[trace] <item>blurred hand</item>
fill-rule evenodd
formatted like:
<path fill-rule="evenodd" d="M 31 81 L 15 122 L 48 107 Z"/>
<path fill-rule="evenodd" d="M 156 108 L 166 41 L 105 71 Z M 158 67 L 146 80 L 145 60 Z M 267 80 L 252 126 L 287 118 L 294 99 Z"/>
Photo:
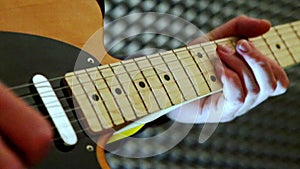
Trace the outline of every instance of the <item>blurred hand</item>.
<path fill-rule="evenodd" d="M 169 117 L 174 120 L 185 123 L 203 123 L 210 122 L 214 123 L 231 121 L 235 118 L 244 114 L 265 100 L 270 96 L 274 96 L 282 94 L 288 89 L 289 81 L 283 69 L 276 63 L 262 54 L 249 42 L 245 40 L 241 40 L 237 42 L 237 44 L 234 51 L 227 46 L 217 46 L 217 52 L 223 64 L 217 63 L 215 65 L 217 74 L 223 84 L 223 92 L 200 99 L 168 113 Z M 249 38 L 261 35 L 265 33 L 270 29 L 271 25 L 268 21 L 251 18 L 244 16 L 240 16 L 233 19 L 221 26 L 208 33 L 206 37 L 201 37 L 191 42 L 190 45 L 191 45 L 203 42 L 208 38 L 210 40 L 214 40 L 229 37 L 244 37 Z"/>
<path fill-rule="evenodd" d="M 2 84 L 0 82 L 0 151 L 0 169 L 26 169 L 24 168 L 37 163 L 43 158 L 48 151 L 51 139 L 52 139 L 52 131 L 50 126 L 46 120 L 36 111 L 27 105 L 20 99 L 18 98 Z"/>

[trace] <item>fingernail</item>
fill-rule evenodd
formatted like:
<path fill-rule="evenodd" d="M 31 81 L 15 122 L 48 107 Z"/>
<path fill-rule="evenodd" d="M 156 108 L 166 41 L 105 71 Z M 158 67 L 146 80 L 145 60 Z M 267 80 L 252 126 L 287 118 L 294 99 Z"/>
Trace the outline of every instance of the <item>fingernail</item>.
<path fill-rule="evenodd" d="M 231 48 L 226 45 L 220 45 L 220 48 L 222 52 L 229 54 L 233 54 L 234 52 Z"/>
<path fill-rule="evenodd" d="M 239 46 L 237 46 L 240 51 L 244 53 L 246 53 L 250 51 L 251 47 L 248 41 L 244 40 L 241 40 L 238 45 Z"/>

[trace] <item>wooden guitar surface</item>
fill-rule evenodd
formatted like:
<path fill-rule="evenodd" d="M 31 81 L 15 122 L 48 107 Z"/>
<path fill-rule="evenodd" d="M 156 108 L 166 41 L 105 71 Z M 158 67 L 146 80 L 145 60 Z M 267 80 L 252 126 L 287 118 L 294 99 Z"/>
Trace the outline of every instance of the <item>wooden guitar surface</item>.
<path fill-rule="evenodd" d="M 16 32 L 42 36 L 64 42 L 71 45 L 82 49 L 87 40 L 98 30 L 103 27 L 103 19 L 101 9 L 96 0 L 42 0 L 44 1 L 36 0 L 28 0 L 24 1 L 20 0 L 1 0 L 0 5 L 0 31 Z M 96 51 L 89 49 L 89 52 L 98 59 L 102 61 L 102 64 L 115 62 L 119 60 L 107 55 L 103 45 L 103 32 L 94 37 L 98 40 L 99 47 Z"/>

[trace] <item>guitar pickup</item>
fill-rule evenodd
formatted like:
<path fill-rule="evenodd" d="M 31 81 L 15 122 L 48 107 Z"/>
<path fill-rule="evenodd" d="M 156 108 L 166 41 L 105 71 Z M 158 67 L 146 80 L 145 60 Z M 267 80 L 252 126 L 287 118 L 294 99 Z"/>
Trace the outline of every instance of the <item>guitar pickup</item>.
<path fill-rule="evenodd" d="M 43 103 L 48 111 L 49 115 L 53 122 L 59 134 L 65 145 L 70 146 L 75 145 L 78 141 L 77 135 L 76 134 L 65 112 L 50 83 L 46 77 L 42 75 L 38 74 L 32 78 L 32 80 L 34 85 L 38 93 L 41 98 Z"/>

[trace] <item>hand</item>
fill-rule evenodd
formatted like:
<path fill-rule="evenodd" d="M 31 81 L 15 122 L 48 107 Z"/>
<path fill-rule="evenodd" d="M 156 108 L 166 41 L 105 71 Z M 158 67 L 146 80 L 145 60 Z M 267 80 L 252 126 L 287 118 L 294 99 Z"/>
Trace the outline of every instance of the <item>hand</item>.
<path fill-rule="evenodd" d="M 0 150 L 0 169 L 24 169 L 29 166 L 35 164 L 41 160 L 47 152 L 49 148 L 50 142 L 52 138 L 52 131 L 50 126 L 44 118 L 36 111 L 27 105 L 20 99 L 18 98 L 11 92 L 2 84 L 0 82 Z"/>
<path fill-rule="evenodd" d="M 189 123 L 201 123 L 212 122 L 214 123 L 231 121 L 235 118 L 244 114 L 265 100 L 270 96 L 274 96 L 282 94 L 288 89 L 289 81 L 285 73 L 281 67 L 258 51 L 251 43 L 245 40 L 241 40 L 237 42 L 236 49 L 232 50 L 226 46 L 217 46 L 217 52 L 223 64 L 217 63 L 215 65 L 218 76 L 223 84 L 223 92 L 195 101 L 173 111 L 168 114 L 170 118 L 180 122 Z M 233 36 L 250 38 L 261 35 L 270 29 L 270 25 L 269 21 L 250 18 L 245 16 L 241 16 L 231 20 L 223 25 L 213 30 L 205 37 L 198 38 L 189 44 L 194 44 L 204 42 L 207 37 L 210 40 L 214 40 Z M 223 69 L 219 68 L 223 65 Z"/>

